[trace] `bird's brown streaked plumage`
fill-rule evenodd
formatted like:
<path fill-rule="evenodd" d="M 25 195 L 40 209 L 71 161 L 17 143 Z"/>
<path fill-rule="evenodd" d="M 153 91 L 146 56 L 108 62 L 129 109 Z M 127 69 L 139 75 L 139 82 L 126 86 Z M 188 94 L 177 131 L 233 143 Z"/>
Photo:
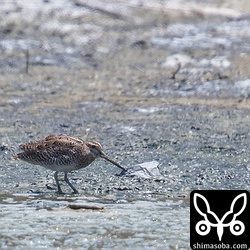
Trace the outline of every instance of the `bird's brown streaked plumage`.
<path fill-rule="evenodd" d="M 93 141 L 85 142 L 79 139 L 70 136 L 64 135 L 60 135 L 52 134 L 41 140 L 35 142 L 31 142 L 22 144 L 18 147 L 24 151 L 13 155 L 14 157 L 25 161 L 29 163 L 42 166 L 55 172 L 54 177 L 56 181 L 58 189 L 58 193 L 62 193 L 62 191 L 58 179 L 58 172 L 64 172 L 64 179 L 71 188 L 73 189 L 74 193 L 79 193 L 69 181 L 67 175 L 68 172 L 86 167 L 93 162 L 96 158 L 101 157 L 105 159 L 123 170 L 126 170 L 118 163 L 109 158 L 103 151 L 101 144 Z"/>

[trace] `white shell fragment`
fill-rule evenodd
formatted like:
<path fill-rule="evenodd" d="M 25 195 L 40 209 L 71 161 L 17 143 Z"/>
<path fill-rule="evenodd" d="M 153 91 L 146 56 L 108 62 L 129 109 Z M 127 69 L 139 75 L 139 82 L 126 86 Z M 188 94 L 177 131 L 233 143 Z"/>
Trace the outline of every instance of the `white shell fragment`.
<path fill-rule="evenodd" d="M 158 168 L 159 162 L 155 161 L 149 161 L 151 162 L 146 162 L 135 165 L 127 168 L 128 169 L 123 171 L 119 174 L 121 175 L 133 177 L 138 177 L 144 179 L 163 179 L 164 177 L 160 172 Z"/>

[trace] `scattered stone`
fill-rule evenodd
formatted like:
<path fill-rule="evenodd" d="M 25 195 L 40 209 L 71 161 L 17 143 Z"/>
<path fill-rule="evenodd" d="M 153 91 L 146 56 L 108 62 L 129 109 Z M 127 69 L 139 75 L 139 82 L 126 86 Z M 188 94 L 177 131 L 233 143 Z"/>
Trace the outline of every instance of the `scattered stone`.
<path fill-rule="evenodd" d="M 71 203 L 66 206 L 69 208 L 75 210 L 83 209 L 94 210 L 102 210 L 105 208 L 103 207 L 102 207 L 94 205 L 90 205 L 78 203 Z"/>

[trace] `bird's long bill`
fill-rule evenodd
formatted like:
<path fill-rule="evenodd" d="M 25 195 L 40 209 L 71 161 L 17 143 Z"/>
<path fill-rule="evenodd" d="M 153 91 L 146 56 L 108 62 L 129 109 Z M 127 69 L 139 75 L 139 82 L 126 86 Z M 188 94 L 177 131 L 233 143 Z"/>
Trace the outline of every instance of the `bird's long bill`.
<path fill-rule="evenodd" d="M 109 158 L 107 155 L 103 154 L 100 156 L 105 159 L 118 167 L 123 170 L 125 170 L 127 169 L 123 167 L 118 163 Z"/>

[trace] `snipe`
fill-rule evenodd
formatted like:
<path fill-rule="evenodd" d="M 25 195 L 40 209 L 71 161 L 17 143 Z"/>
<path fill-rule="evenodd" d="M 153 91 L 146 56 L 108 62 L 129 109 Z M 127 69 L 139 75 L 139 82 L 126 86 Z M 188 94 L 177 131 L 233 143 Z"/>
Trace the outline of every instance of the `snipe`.
<path fill-rule="evenodd" d="M 105 159 L 118 167 L 123 170 L 127 170 L 119 164 L 108 157 L 103 151 L 101 144 L 93 141 L 85 142 L 79 139 L 70 136 L 64 135 L 60 135 L 52 134 L 41 140 L 35 142 L 31 142 L 23 144 L 22 143 L 19 147 L 24 151 L 13 155 L 14 157 L 25 161 L 29 163 L 42 166 L 55 172 L 54 176 L 58 189 L 58 193 L 63 193 L 58 180 L 58 172 L 64 172 L 64 179 L 67 184 L 71 187 L 74 193 L 79 193 L 75 188 L 70 182 L 68 178 L 67 173 L 71 171 L 76 170 L 87 167 L 90 164 L 96 159 L 100 157 Z"/>

